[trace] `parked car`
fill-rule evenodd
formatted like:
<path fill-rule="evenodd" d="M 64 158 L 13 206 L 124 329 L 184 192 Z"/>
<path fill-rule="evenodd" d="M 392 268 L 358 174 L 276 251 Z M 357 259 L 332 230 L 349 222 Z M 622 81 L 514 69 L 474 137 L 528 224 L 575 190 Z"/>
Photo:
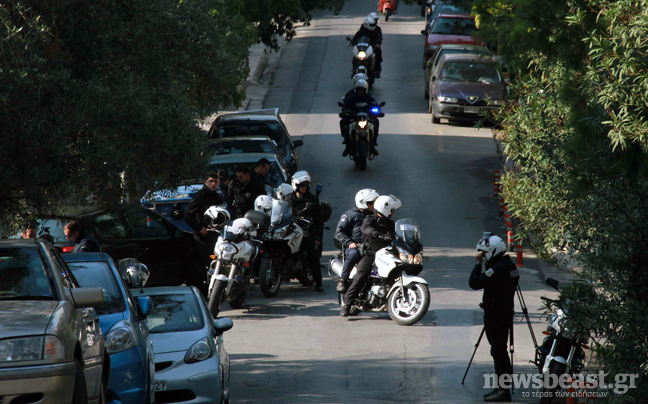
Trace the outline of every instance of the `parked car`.
<path fill-rule="evenodd" d="M 474 37 L 473 35 L 476 30 L 475 18 L 467 14 L 440 14 L 437 18 L 432 20 L 427 26 L 426 29 L 421 31 L 421 34 L 425 36 L 423 66 L 424 70 L 427 61 L 441 44 L 449 43 L 460 44 L 484 45 L 480 39 Z"/>
<path fill-rule="evenodd" d="M 147 322 L 155 348 L 156 394 L 157 403 L 181 402 L 186 403 L 230 403 L 230 360 L 225 348 L 222 334 L 234 326 L 229 318 L 213 319 L 201 294 L 195 287 L 160 287 L 134 290 L 135 296 L 149 296 L 153 302 L 153 308 L 147 317 Z"/>
<path fill-rule="evenodd" d="M 184 271 L 188 270 L 196 242 L 191 233 L 181 230 L 159 214 L 140 205 L 133 205 L 106 210 L 93 208 L 79 209 L 68 209 L 63 214 L 43 215 L 39 221 L 39 233 L 48 233 L 53 239 L 55 245 L 61 248 L 63 252 L 73 252 L 73 243 L 67 240 L 63 232 L 63 226 L 68 220 L 76 219 L 86 231 L 96 236 L 100 243 L 102 251 L 109 254 L 116 261 L 130 257 L 135 258 L 147 265 L 152 274 L 148 282 L 150 286 L 163 285 L 180 285 L 184 280 Z"/>
<path fill-rule="evenodd" d="M 427 23 L 429 23 L 436 19 L 441 14 L 471 14 L 472 9 L 472 5 L 470 1 L 466 1 L 460 2 L 456 0 L 430 0 L 425 14 Z"/>
<path fill-rule="evenodd" d="M 293 140 L 288 131 L 279 114 L 278 108 L 272 109 L 259 110 L 224 114 L 217 117 L 208 132 L 208 139 L 211 140 L 229 137 L 248 136 L 267 136 L 273 140 L 281 151 L 280 155 L 284 163 L 292 172 L 296 172 L 297 157 L 295 149 L 303 145 L 303 140 Z"/>
<path fill-rule="evenodd" d="M 434 52 L 432 56 L 427 61 L 424 75 L 425 79 L 424 84 L 425 90 L 424 88 L 425 100 L 429 99 L 429 86 L 432 73 L 438 63 L 441 59 L 441 57 L 447 54 L 454 54 L 458 53 L 482 55 L 487 56 L 493 56 L 491 51 L 486 46 L 458 44 L 441 44 Z"/>
<path fill-rule="evenodd" d="M 433 123 L 438 124 L 441 118 L 452 120 L 463 120 L 474 121 L 482 119 L 481 112 L 497 110 L 503 103 L 506 95 L 506 85 L 498 68 L 498 64 L 494 57 L 485 57 L 477 55 L 463 54 L 447 54 L 442 57 L 432 74 L 429 90 L 430 94 L 429 108 Z"/>
<path fill-rule="evenodd" d="M 102 288 L 81 288 L 58 251 L 50 243 L 37 239 L 0 240 L 0 396 L 2 403 L 106 403 L 110 372 L 108 355 L 96 312 L 92 307 L 103 304 Z"/>
<path fill-rule="evenodd" d="M 134 404 L 154 402 L 154 352 L 145 319 L 152 307 L 152 300 L 147 297 L 139 297 L 135 300 L 111 257 L 105 253 L 71 253 L 62 255 L 81 287 L 101 287 L 103 291 L 103 304 L 95 307 L 110 359 L 111 376 L 108 391 L 109 400 L 121 403 L 130 403 Z"/>
<path fill-rule="evenodd" d="M 236 153 L 215 155 L 209 161 L 207 172 L 216 172 L 221 169 L 227 170 L 232 179 L 236 179 L 235 170 L 239 164 L 245 164 L 253 171 L 256 164 L 261 158 L 266 158 L 270 163 L 270 170 L 264 179 L 264 183 L 268 194 L 273 194 L 279 185 L 290 181 L 290 174 L 281 157 L 270 153 Z M 156 192 L 147 194 L 142 200 L 144 206 L 157 212 L 178 227 L 187 231 L 191 231 L 190 226 L 185 222 L 184 211 L 194 194 L 202 188 L 203 184 L 200 179 L 183 181 L 185 183 L 175 189 Z"/>
<path fill-rule="evenodd" d="M 210 140 L 207 145 L 205 153 L 213 156 L 229 154 L 254 153 L 270 153 L 282 156 L 282 151 L 274 140 L 267 136 L 260 136 L 241 136 L 227 137 L 218 139 Z M 284 161 L 291 174 L 297 170 L 297 156 L 295 155 L 288 162 Z"/>

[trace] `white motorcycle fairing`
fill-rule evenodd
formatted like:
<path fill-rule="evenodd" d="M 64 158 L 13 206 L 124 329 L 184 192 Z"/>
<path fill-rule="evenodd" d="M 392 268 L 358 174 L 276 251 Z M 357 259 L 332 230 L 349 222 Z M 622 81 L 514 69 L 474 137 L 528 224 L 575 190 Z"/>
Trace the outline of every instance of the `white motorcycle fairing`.
<path fill-rule="evenodd" d="M 283 239 L 289 241 L 287 243 L 290 248 L 290 253 L 293 254 L 297 253 L 300 249 L 301 244 L 303 237 L 303 230 L 297 224 L 293 224 L 291 232 Z"/>

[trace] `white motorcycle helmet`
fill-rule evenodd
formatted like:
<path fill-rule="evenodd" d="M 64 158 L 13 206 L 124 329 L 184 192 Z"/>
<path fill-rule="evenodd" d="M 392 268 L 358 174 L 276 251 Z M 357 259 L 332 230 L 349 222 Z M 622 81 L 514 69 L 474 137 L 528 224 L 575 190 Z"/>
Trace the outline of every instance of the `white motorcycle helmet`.
<path fill-rule="evenodd" d="M 380 196 L 375 190 L 367 188 L 368 189 L 363 189 L 358 192 L 355 197 L 355 201 L 357 208 L 364 210 L 368 208 L 367 202 L 373 202 Z"/>
<path fill-rule="evenodd" d="M 245 218 L 239 218 L 234 220 L 231 226 L 231 228 L 238 232 L 241 235 L 248 237 L 254 229 L 254 225 L 249 219 Z"/>
<path fill-rule="evenodd" d="M 402 205 L 401 201 L 396 197 L 392 195 L 380 195 L 374 202 L 374 210 L 379 213 L 385 217 L 390 217 L 395 210 L 399 209 Z"/>
<path fill-rule="evenodd" d="M 369 17 L 373 19 L 377 22 L 379 21 L 379 17 L 378 13 L 374 12 L 373 12 L 368 15 L 368 17 Z"/>
<path fill-rule="evenodd" d="M 269 214 L 272 208 L 272 203 L 274 199 L 271 197 L 267 195 L 260 195 L 255 199 L 254 206 L 254 210 L 257 211 L 263 212 Z"/>
<path fill-rule="evenodd" d="M 354 86 L 354 89 L 363 88 L 366 90 L 370 89 L 369 88 L 369 85 L 367 80 L 361 79 L 357 81 Z"/>
<path fill-rule="evenodd" d="M 483 238 L 479 240 L 476 246 L 477 251 L 484 252 L 484 257 L 487 262 L 496 257 L 500 255 L 505 253 L 507 249 L 506 245 L 503 239 L 493 233 L 484 233 Z"/>
<path fill-rule="evenodd" d="M 291 181 L 293 190 L 297 193 L 299 184 L 306 182 L 311 183 L 311 178 L 308 172 L 303 170 L 299 171 L 297 171 L 293 176 Z"/>
<path fill-rule="evenodd" d="M 225 225 L 231 220 L 231 216 L 229 212 L 225 207 L 221 206 L 212 206 L 208 208 L 204 215 L 204 220 L 208 226 L 217 229 L 221 229 Z"/>
<path fill-rule="evenodd" d="M 363 73 L 358 73 L 354 75 L 352 79 L 354 90 L 357 86 L 357 83 L 361 80 L 368 82 L 369 79 L 367 74 Z"/>
<path fill-rule="evenodd" d="M 374 31 L 377 24 L 377 20 L 369 16 L 367 17 L 366 17 L 363 23 L 363 27 L 371 31 Z"/>
<path fill-rule="evenodd" d="M 276 199 L 286 201 L 289 195 L 293 193 L 293 189 L 291 185 L 286 183 L 282 183 L 277 189 L 276 194 Z"/>

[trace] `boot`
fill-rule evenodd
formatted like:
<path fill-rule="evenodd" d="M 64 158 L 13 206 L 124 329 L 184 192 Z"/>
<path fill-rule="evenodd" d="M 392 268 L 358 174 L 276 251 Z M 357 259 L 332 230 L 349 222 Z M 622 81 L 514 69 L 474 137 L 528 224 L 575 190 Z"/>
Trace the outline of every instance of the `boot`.
<path fill-rule="evenodd" d="M 374 156 L 378 156 L 379 154 L 379 153 L 376 148 L 375 146 L 377 145 L 372 145 L 371 148 L 372 153 Z"/>
<path fill-rule="evenodd" d="M 350 283 L 349 280 L 344 279 L 340 279 L 336 288 L 337 292 L 341 293 L 345 293 L 346 292 L 348 288 Z"/>
<path fill-rule="evenodd" d="M 315 289 L 318 292 L 323 292 L 324 290 L 322 283 L 323 282 L 316 282 Z"/>
<path fill-rule="evenodd" d="M 381 70 L 376 70 L 375 74 L 374 75 L 375 78 L 380 78 L 381 76 Z"/>
<path fill-rule="evenodd" d="M 484 398 L 485 403 L 486 402 L 511 402 L 511 397 L 510 390 L 506 389 L 501 389 L 495 393 Z"/>
<path fill-rule="evenodd" d="M 342 153 L 343 158 L 344 157 L 347 157 L 349 153 L 348 146 L 345 146 L 345 148 Z"/>
<path fill-rule="evenodd" d="M 488 397 L 494 394 L 499 392 L 500 389 L 498 388 L 494 388 L 494 389 L 485 394 L 484 393 L 484 398 Z"/>
<path fill-rule="evenodd" d="M 344 317 L 348 317 L 350 312 L 350 306 L 348 305 L 343 305 L 341 309 L 340 316 Z"/>

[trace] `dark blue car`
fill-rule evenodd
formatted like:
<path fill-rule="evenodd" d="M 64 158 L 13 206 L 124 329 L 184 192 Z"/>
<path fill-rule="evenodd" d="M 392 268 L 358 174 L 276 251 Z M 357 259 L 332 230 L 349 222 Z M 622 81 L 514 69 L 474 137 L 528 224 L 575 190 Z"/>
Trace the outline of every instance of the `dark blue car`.
<path fill-rule="evenodd" d="M 112 258 L 105 253 L 71 253 L 62 255 L 81 287 L 99 287 L 103 288 L 104 303 L 95 308 L 97 312 L 111 362 L 111 370 L 109 386 L 109 401 L 115 404 L 122 403 L 152 403 L 154 398 L 155 373 L 153 348 L 145 318 L 152 306 L 150 298 L 142 297 L 134 298 L 119 272 Z"/>

